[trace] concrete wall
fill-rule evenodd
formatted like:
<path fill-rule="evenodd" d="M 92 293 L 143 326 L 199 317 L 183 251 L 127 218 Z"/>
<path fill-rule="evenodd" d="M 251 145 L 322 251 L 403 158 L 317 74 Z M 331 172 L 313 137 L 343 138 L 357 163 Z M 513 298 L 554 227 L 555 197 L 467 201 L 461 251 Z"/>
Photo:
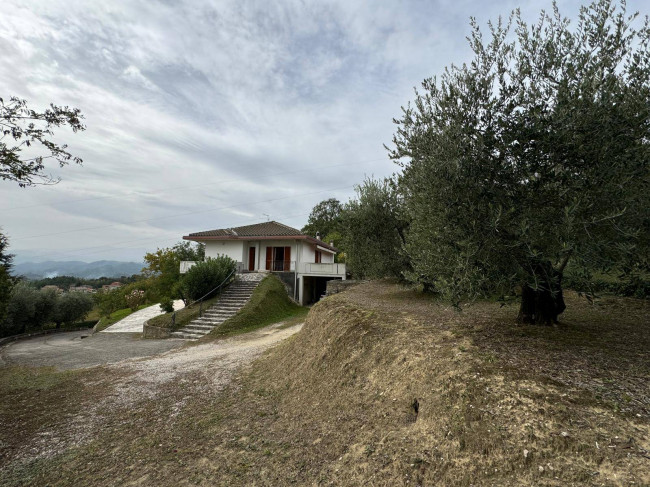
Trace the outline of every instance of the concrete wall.
<path fill-rule="evenodd" d="M 315 263 L 315 252 L 317 249 L 315 244 L 303 242 L 302 245 L 301 257 L 300 262 Z M 321 251 L 322 255 L 321 263 L 334 263 L 334 254 L 325 251 Z"/>
<path fill-rule="evenodd" d="M 248 259 L 244 257 L 244 252 L 245 242 L 241 241 L 207 241 L 205 252 L 206 257 L 216 258 L 219 255 L 226 255 L 237 262 L 243 262 L 247 264 Z M 246 251 L 248 251 L 248 247 L 246 247 Z"/>

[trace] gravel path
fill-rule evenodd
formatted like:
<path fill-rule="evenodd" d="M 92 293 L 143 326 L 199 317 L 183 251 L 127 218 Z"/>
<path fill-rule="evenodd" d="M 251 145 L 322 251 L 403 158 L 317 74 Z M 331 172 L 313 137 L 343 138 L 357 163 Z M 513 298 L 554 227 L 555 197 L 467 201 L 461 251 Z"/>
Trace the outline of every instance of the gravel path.
<path fill-rule="evenodd" d="M 93 396 L 81 395 L 60 399 L 85 403 L 76 414 L 61 415 L 53 410 L 54 420 L 39 427 L 37 433 L 28 438 L 23 438 L 12 447 L 12 458 L 8 461 L 16 465 L 54 456 L 71 447 L 84 445 L 113 428 L 123 427 L 125 423 L 132 422 L 133 428 L 138 428 L 143 421 L 171 421 L 184 411 L 188 400 L 196 396 L 206 397 L 225 388 L 241 368 L 247 366 L 268 349 L 299 331 L 303 324 L 284 328 L 282 322 L 250 333 L 194 346 L 187 346 L 151 357 L 126 359 L 88 370 L 82 380 Z M 178 347 L 185 344 L 185 340 L 141 340 L 130 334 L 97 334 L 84 339 L 76 336 L 77 346 L 86 347 L 85 357 L 98 356 L 98 343 L 113 343 L 120 350 L 139 343 L 161 346 Z M 55 343 L 41 343 L 40 349 L 50 349 L 49 353 L 58 348 L 63 361 L 70 352 L 70 345 L 57 347 Z M 151 408 L 163 412 L 159 418 L 149 416 Z M 0 357 L 17 345 L 25 347 L 26 341 L 5 348 Z M 24 363 L 24 365 L 43 365 L 35 363 Z M 96 361 L 86 367 L 102 363 Z M 77 365 L 81 363 L 77 355 Z"/>
<path fill-rule="evenodd" d="M 152 306 L 142 309 L 131 314 L 125 318 L 115 323 L 101 332 L 103 333 L 142 333 L 144 323 L 148 320 L 165 313 L 160 308 L 160 304 L 157 304 Z M 184 304 L 182 300 L 174 300 L 174 309 L 177 310 L 184 308 Z"/>
<path fill-rule="evenodd" d="M 97 333 L 90 336 L 90 330 L 40 336 L 12 343 L 0 349 L 0 365 L 15 365 L 35 367 L 52 366 L 62 369 L 78 369 L 118 362 L 131 358 L 139 358 L 159 354 L 184 345 L 186 341 L 171 339 L 162 340 L 148 339 L 140 339 L 136 335 L 124 333 L 120 334 L 109 334 Z"/>

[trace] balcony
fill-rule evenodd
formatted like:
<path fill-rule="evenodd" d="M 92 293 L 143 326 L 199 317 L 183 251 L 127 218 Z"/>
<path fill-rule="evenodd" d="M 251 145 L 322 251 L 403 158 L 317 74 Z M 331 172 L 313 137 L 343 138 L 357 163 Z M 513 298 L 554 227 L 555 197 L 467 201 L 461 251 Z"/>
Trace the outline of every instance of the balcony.
<path fill-rule="evenodd" d="M 299 273 L 304 275 L 327 276 L 332 276 L 345 277 L 346 273 L 346 265 L 342 263 L 300 263 L 299 268 Z"/>

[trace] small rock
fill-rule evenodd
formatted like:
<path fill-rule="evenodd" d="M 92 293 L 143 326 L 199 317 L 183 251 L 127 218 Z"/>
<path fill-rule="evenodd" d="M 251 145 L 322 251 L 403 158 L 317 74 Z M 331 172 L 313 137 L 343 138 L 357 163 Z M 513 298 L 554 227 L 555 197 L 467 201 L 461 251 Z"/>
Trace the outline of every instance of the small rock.
<path fill-rule="evenodd" d="M 540 465 L 538 468 L 539 472 L 542 473 L 544 472 L 544 467 Z"/>
<path fill-rule="evenodd" d="M 524 449 L 523 452 L 524 458 L 528 458 L 529 452 L 527 449 Z"/>
<path fill-rule="evenodd" d="M 567 437 L 570 435 L 567 432 L 563 431 L 562 433 L 561 431 L 561 436 L 563 437 Z"/>

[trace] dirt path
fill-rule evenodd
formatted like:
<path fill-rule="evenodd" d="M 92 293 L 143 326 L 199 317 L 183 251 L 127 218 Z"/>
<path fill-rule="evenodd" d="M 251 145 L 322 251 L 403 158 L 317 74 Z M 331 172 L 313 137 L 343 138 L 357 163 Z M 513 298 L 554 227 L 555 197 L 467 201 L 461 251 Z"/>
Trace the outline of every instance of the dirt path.
<path fill-rule="evenodd" d="M 0 470 L 14 471 L 19 477 L 22 470 L 41 461 L 51 458 L 69 448 L 83 446 L 129 421 L 133 422 L 133 428 L 141 428 L 144 421 L 156 421 L 160 411 L 164 411 L 165 421 L 170 421 L 182 413 L 186 402 L 197 397 L 212 397 L 227 386 L 236 373 L 268 349 L 299 331 L 303 324 L 286 327 L 279 323 L 250 333 L 208 343 L 171 350 L 153 357 L 129 359 L 107 365 L 66 372 L 50 372 L 52 377 L 40 378 L 37 390 L 22 389 L 19 401 L 38 405 L 28 416 L 13 410 L 11 402 L 0 401 Z M 2 380 L 23 381 L 26 375 L 37 369 L 21 369 L 16 372 L 0 369 L 9 376 Z M 46 385 L 51 378 L 56 384 L 51 388 Z M 151 415 L 151 407 L 159 411 Z M 4 479 L 11 486 L 11 473 L 9 479 Z M 56 411 L 50 406 L 56 403 Z M 0 474 L 0 484 L 4 483 Z"/>

